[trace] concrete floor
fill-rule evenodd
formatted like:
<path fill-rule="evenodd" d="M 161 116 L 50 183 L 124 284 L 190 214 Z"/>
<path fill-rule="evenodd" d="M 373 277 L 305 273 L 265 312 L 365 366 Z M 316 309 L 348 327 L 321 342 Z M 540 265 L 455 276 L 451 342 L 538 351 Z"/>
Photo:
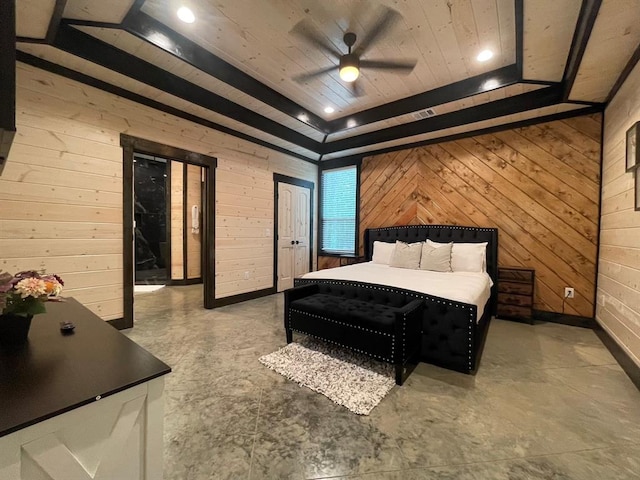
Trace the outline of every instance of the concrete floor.
<path fill-rule="evenodd" d="M 212 310 L 203 310 L 201 286 L 167 288 L 135 297 L 136 323 L 127 335 L 170 365 L 174 372 L 166 377 L 164 480 L 229 479 L 365 479 L 369 480 L 478 479 L 640 479 L 640 393 L 591 330 L 552 324 L 531 325 L 499 320 L 492 321 L 478 375 L 468 376 L 421 363 L 402 387 L 395 387 L 370 416 L 357 416 L 316 393 L 300 387 L 259 364 L 258 357 L 285 345 L 281 294 Z"/>

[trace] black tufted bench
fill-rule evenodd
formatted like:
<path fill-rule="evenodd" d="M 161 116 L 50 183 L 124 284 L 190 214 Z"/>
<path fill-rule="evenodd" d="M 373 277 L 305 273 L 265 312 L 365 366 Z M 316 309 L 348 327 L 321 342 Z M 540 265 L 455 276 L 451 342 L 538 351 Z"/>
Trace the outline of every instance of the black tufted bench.
<path fill-rule="evenodd" d="M 389 289 L 371 288 L 323 282 L 299 286 L 285 291 L 285 327 L 287 343 L 292 341 L 293 331 L 301 332 L 393 364 L 395 368 L 396 384 L 401 385 L 411 370 L 407 365 L 417 363 L 420 354 L 423 301 L 407 294 Z"/>

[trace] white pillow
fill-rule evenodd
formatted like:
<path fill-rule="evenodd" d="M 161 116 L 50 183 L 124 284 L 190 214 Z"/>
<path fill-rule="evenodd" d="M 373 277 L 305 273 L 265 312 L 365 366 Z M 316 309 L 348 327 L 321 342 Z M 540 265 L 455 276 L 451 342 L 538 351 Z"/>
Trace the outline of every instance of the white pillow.
<path fill-rule="evenodd" d="M 390 265 L 392 267 L 411 269 L 418 269 L 420 264 L 422 248 L 422 242 L 418 242 L 410 244 L 397 240 L 395 246 L 394 252 L 391 258 Z"/>
<path fill-rule="evenodd" d="M 422 270 L 427 270 L 441 272 L 451 272 L 451 259 L 452 243 L 444 244 L 439 247 L 435 247 L 425 242 L 424 241 L 422 248 L 420 264 L 419 268 Z"/>
<path fill-rule="evenodd" d="M 451 268 L 453 272 L 486 272 L 486 248 L 489 242 L 475 243 L 455 243 L 454 241 L 451 256 Z M 443 246 L 448 244 L 434 242 L 427 240 L 428 244 L 435 247 Z"/>
<path fill-rule="evenodd" d="M 388 265 L 395 249 L 395 243 L 391 243 L 378 241 L 374 241 L 373 248 L 372 262 L 375 263 Z"/>

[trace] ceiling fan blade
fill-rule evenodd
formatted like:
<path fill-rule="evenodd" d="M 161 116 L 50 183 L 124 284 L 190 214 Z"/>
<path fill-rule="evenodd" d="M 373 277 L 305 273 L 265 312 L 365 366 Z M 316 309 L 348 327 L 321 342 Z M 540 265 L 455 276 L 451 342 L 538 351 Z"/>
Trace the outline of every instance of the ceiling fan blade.
<path fill-rule="evenodd" d="M 351 92 L 353 97 L 361 97 L 365 95 L 364 89 L 362 87 L 359 82 L 355 81 L 354 81 L 350 83 Z"/>
<path fill-rule="evenodd" d="M 376 22 L 368 31 L 356 47 L 354 52 L 359 56 L 363 55 L 371 46 L 393 26 L 395 22 L 401 18 L 401 15 L 395 10 L 384 6 L 380 8 L 381 12 Z"/>
<path fill-rule="evenodd" d="M 337 69 L 338 67 L 336 65 L 310 72 L 308 72 L 294 76 L 292 79 L 297 82 L 302 83 Z"/>
<path fill-rule="evenodd" d="M 405 60 L 360 60 L 360 68 L 378 69 L 399 71 L 400 73 L 404 73 L 409 74 L 414 68 L 416 64 L 416 60 L 410 60 Z"/>
<path fill-rule="evenodd" d="M 339 59 L 342 53 L 333 46 L 309 21 L 302 20 L 295 25 L 290 32 L 311 45 L 328 54 L 334 58 Z"/>

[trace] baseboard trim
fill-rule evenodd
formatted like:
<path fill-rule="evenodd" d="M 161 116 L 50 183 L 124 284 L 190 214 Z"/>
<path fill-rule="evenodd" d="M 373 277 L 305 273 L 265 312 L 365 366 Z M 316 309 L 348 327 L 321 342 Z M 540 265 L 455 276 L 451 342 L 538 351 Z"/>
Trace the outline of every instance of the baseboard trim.
<path fill-rule="evenodd" d="M 612 355 L 638 389 L 640 390 L 640 367 L 631 358 L 627 353 L 611 336 L 603 327 L 598 324 L 593 330 Z"/>
<path fill-rule="evenodd" d="M 584 328 L 593 329 L 597 328 L 598 326 L 597 322 L 593 318 L 567 314 L 538 310 L 534 310 L 533 315 L 534 321 L 542 321 L 556 323 Z"/>
<path fill-rule="evenodd" d="M 109 324 L 118 330 L 128 329 L 133 327 L 133 325 L 128 325 L 125 321 L 125 319 L 121 317 L 122 318 L 111 319 L 113 320 L 107 320 L 108 325 Z"/>
<path fill-rule="evenodd" d="M 277 290 L 274 286 L 269 288 L 240 294 L 227 297 L 219 298 L 214 300 L 214 307 L 220 307 L 259 298 L 277 293 Z"/>
<path fill-rule="evenodd" d="M 167 286 L 185 286 L 203 283 L 203 282 L 202 278 L 195 278 L 193 279 L 189 279 L 173 280 L 167 281 Z"/>

